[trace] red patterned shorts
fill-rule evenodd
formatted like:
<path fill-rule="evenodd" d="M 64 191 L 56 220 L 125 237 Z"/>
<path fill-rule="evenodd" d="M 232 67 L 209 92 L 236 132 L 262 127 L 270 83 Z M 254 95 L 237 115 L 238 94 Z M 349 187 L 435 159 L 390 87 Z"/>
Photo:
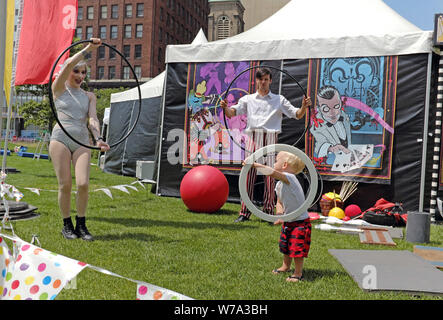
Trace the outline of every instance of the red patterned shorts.
<path fill-rule="evenodd" d="M 311 238 L 311 227 L 310 218 L 300 221 L 289 222 L 285 222 L 282 226 L 279 243 L 280 252 L 292 258 L 307 257 L 310 248 Z"/>

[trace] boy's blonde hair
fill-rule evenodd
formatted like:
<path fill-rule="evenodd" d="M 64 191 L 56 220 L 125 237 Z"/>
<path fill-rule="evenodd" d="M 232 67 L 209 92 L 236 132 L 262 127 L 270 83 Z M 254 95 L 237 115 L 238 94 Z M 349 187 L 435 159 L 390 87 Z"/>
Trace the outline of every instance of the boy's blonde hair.
<path fill-rule="evenodd" d="M 294 174 L 297 174 L 301 172 L 305 167 L 305 165 L 301 159 L 295 155 L 291 153 L 284 151 L 279 151 L 280 157 L 283 157 L 284 161 L 287 163 L 289 171 Z"/>

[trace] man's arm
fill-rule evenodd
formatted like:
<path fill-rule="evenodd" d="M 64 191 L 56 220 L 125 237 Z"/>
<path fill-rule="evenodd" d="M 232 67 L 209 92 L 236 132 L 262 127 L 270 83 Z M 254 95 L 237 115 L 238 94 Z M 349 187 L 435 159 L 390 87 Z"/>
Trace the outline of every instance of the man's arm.
<path fill-rule="evenodd" d="M 228 107 L 227 101 L 226 100 L 222 100 L 220 104 L 220 105 L 224 112 L 227 117 L 230 118 L 234 116 L 236 116 L 236 109 Z"/>
<path fill-rule="evenodd" d="M 303 101 L 302 102 L 302 106 L 298 109 L 296 113 L 296 117 L 297 119 L 301 119 L 306 113 L 306 110 L 312 105 L 310 97 L 304 97 Z"/>

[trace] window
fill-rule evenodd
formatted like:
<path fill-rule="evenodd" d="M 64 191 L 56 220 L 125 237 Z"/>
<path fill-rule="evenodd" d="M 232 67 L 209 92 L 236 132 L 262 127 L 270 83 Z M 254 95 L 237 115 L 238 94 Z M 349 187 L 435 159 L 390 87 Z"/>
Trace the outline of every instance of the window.
<path fill-rule="evenodd" d="M 160 26 L 159 31 L 159 42 L 162 42 L 163 40 L 163 30 Z"/>
<path fill-rule="evenodd" d="M 134 66 L 135 76 L 136 74 L 137 79 L 141 79 L 141 77 L 142 71 L 141 66 Z"/>
<path fill-rule="evenodd" d="M 92 20 L 90 19 L 94 19 L 94 8 L 92 6 L 88 6 L 87 9 L 87 19 Z"/>
<path fill-rule="evenodd" d="M 101 19 L 107 19 L 107 15 L 108 11 L 107 10 L 107 6 L 105 5 L 100 7 L 101 15 Z"/>
<path fill-rule="evenodd" d="M 122 78 L 125 79 L 130 79 L 130 70 L 129 66 L 125 66 L 123 67 L 123 71 Z"/>
<path fill-rule="evenodd" d="M 100 38 L 102 39 L 106 39 L 107 33 L 107 27 L 105 26 L 100 26 Z"/>
<path fill-rule="evenodd" d="M 136 33 L 135 37 L 138 38 L 142 38 L 143 34 L 143 25 L 141 24 L 137 24 L 136 27 Z"/>
<path fill-rule="evenodd" d="M 143 17 L 144 15 L 144 4 L 142 3 L 137 3 L 136 12 L 136 16 L 139 17 Z"/>
<path fill-rule="evenodd" d="M 104 46 L 100 46 L 98 49 L 98 59 L 104 59 L 105 57 L 105 48 Z"/>
<path fill-rule="evenodd" d="M 111 28 L 111 39 L 117 39 L 118 35 L 118 26 L 116 25 L 112 25 Z"/>
<path fill-rule="evenodd" d="M 86 26 L 86 39 L 89 39 L 93 37 L 93 28 L 92 26 L 88 26 L 87 28 Z"/>
<path fill-rule="evenodd" d="M 130 25 L 125 25 L 124 28 L 124 37 L 127 38 L 131 38 L 132 34 L 132 26 Z"/>
<path fill-rule="evenodd" d="M 109 59 L 115 59 L 116 55 L 116 52 L 110 48 L 109 49 Z M 116 48 L 116 46 L 114 45 L 111 47 Z"/>
<path fill-rule="evenodd" d="M 78 27 L 76 28 L 76 32 L 75 36 L 81 40 L 82 40 L 83 36 L 83 30 L 82 32 L 83 28 L 82 27 Z"/>
<path fill-rule="evenodd" d="M 116 19 L 118 18 L 118 5 L 112 5 L 111 8 L 111 18 Z"/>
<path fill-rule="evenodd" d="M 162 52 L 162 48 L 159 48 L 158 51 L 158 61 L 161 62 L 162 62 L 162 58 L 163 56 Z"/>
<path fill-rule="evenodd" d="M 135 45 L 134 52 L 134 58 L 141 58 L 142 54 L 142 45 L 138 44 L 139 45 Z"/>
<path fill-rule="evenodd" d="M 130 18 L 132 17 L 132 4 L 126 4 L 125 7 L 125 17 Z"/>
<path fill-rule="evenodd" d="M 228 38 L 230 35 L 230 21 L 228 17 L 227 16 L 223 16 L 218 19 L 217 28 L 217 40 L 222 39 Z"/>
<path fill-rule="evenodd" d="M 78 9 L 77 18 L 79 20 L 83 20 L 83 7 L 79 7 Z"/>
<path fill-rule="evenodd" d="M 130 45 L 124 45 L 123 48 L 123 54 L 125 58 L 129 58 L 130 56 Z"/>
<path fill-rule="evenodd" d="M 102 66 L 98 66 L 97 69 L 97 79 L 103 79 L 104 77 L 104 67 Z"/>
<path fill-rule="evenodd" d="M 114 79 L 115 77 L 115 66 L 109 66 L 108 69 L 108 79 Z"/>

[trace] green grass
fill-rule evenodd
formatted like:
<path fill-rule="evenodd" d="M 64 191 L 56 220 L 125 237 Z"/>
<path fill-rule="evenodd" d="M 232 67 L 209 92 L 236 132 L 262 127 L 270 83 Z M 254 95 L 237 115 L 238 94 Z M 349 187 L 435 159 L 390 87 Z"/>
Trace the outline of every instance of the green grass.
<path fill-rule="evenodd" d="M 58 209 L 56 192 L 42 191 L 39 196 L 23 188 L 30 187 L 52 190 L 57 190 L 57 183 L 51 163 L 47 160 L 35 160 L 14 155 L 7 157 L 7 166 L 17 168 L 21 173 L 8 175 L 6 182 L 15 186 L 24 193 L 23 201 L 37 207 L 40 217 L 34 220 L 13 222 L 15 233 L 25 241 L 30 241 L 33 234 L 37 234 L 44 249 L 106 269 L 128 278 L 143 281 L 175 291 L 196 299 L 225 300 L 249 299 L 270 300 L 326 300 L 330 299 L 369 300 L 403 299 L 407 300 L 442 299 L 437 296 L 389 292 L 368 292 L 361 290 L 336 259 L 328 253 L 328 249 L 392 250 L 392 247 L 360 244 L 358 236 L 330 233 L 313 229 L 311 249 L 304 270 L 306 281 L 294 284 L 285 283 L 285 275 L 272 275 L 270 271 L 281 264 L 282 256 L 278 249 L 279 227 L 274 227 L 253 217 L 249 223 L 234 224 L 240 204 L 227 203 L 217 214 L 200 214 L 189 212 L 179 198 L 158 197 L 150 191 L 150 186 L 146 184 L 146 190 L 136 184 L 139 191 L 130 190 L 130 195 L 112 188 L 113 200 L 101 192 L 91 192 L 95 189 L 122 184 L 130 184 L 135 178 L 103 173 L 97 166 L 91 167 L 90 194 L 87 219 L 89 231 L 97 238 L 93 243 L 79 240 L 66 241 L 61 234 L 62 220 Z M 86 268 L 77 277 L 76 289 L 65 289 L 58 295 L 57 300 L 120 300 L 135 300 L 137 284 Z M 443 230 L 441 226 L 431 225 L 431 246 L 443 246 Z M 395 239 L 397 246 L 395 250 L 413 250 L 413 244 L 403 240 Z M 73 217 L 75 214 L 75 206 L 73 201 Z"/>

